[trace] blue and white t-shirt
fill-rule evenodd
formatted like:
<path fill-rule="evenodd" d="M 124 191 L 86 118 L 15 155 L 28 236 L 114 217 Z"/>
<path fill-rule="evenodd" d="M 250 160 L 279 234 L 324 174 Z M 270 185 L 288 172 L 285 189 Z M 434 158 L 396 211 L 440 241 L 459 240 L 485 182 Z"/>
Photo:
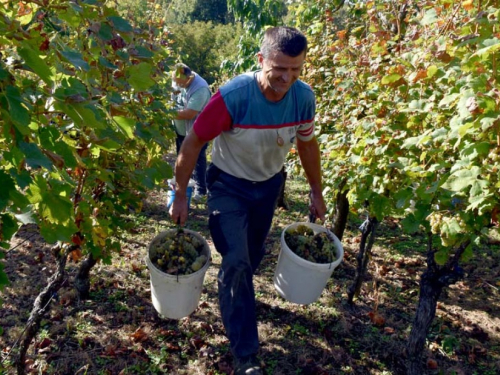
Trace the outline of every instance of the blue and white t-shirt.
<path fill-rule="evenodd" d="M 294 143 L 296 136 L 304 141 L 312 140 L 314 133 L 315 99 L 313 91 L 307 84 L 299 80 L 294 83 L 282 100 L 275 102 L 268 101 L 260 90 L 257 83 L 257 71 L 238 76 L 219 89 L 196 120 L 194 130 L 198 137 L 207 141 L 213 139 L 212 162 L 223 171 L 236 177 L 254 181 L 263 181 L 270 178 L 281 170 L 287 154 Z"/>

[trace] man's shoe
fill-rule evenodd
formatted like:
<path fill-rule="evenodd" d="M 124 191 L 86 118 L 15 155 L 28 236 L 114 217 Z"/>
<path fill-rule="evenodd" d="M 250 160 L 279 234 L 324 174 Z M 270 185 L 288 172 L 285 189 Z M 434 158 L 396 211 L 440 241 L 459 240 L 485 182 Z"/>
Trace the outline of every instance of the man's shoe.
<path fill-rule="evenodd" d="M 250 356 L 235 360 L 235 366 L 234 375 L 263 375 L 259 361 L 255 355 Z"/>

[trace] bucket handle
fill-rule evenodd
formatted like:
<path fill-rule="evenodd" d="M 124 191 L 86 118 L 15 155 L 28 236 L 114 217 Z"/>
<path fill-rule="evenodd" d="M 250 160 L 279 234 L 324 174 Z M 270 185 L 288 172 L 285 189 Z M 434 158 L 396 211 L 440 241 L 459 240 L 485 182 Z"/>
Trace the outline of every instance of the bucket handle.
<path fill-rule="evenodd" d="M 317 219 L 315 213 L 310 210 L 308 217 L 308 221 L 311 223 L 315 223 Z M 309 195 L 309 199 L 310 205 L 312 202 L 312 198 L 311 200 L 312 193 L 310 190 Z M 325 227 L 329 232 L 326 233 L 328 234 L 330 231 L 331 233 L 331 228 L 332 227 L 328 228 L 325 223 Z M 329 265 L 329 269 L 331 269 L 332 265 L 333 262 L 330 262 Z M 328 237 L 333 241 L 333 237 L 332 239 L 329 235 Z M 329 250 L 332 252 L 333 252 L 333 250 Z M 334 255 L 333 253 L 332 255 Z"/>

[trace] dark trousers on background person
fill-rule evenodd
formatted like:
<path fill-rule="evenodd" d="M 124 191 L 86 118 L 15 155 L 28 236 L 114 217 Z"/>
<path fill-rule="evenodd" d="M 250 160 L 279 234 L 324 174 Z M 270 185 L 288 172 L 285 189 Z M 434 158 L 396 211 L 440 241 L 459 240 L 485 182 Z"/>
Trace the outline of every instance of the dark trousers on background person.
<path fill-rule="evenodd" d="M 197 161 L 195 168 L 193 172 L 193 178 L 195 181 L 195 195 L 206 195 L 207 191 L 206 182 L 206 176 L 207 162 L 206 151 L 209 144 L 205 144 L 201 150 L 199 155 Z M 186 136 L 176 135 L 176 151 L 178 156 L 182 144 Z"/>
<path fill-rule="evenodd" d="M 255 293 L 253 283 L 253 276 L 265 253 L 264 243 L 271 226 L 278 195 L 283 181 L 283 176 L 280 172 L 268 180 L 261 182 L 254 182 L 237 178 L 222 171 L 211 163 L 207 172 L 209 223 L 210 232 L 216 249 L 222 256 L 222 262 L 218 277 L 218 291 L 221 314 L 226 333 L 229 339 L 233 355 L 238 358 L 256 354 L 259 346 L 256 313 Z"/>

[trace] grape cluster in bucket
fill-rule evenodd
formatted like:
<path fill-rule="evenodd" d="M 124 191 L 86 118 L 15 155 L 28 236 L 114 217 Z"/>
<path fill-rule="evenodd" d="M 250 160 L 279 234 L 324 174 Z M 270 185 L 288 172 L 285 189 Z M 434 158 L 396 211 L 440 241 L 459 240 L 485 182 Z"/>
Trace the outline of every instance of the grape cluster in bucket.
<path fill-rule="evenodd" d="M 300 224 L 295 227 L 289 228 L 285 231 L 284 238 L 287 245 L 295 254 L 304 259 L 316 263 L 332 263 L 337 259 L 336 254 L 336 248 L 333 241 L 326 232 L 314 233 L 313 229 L 303 224 Z"/>
<path fill-rule="evenodd" d="M 208 260 L 206 255 L 202 254 L 204 243 L 198 238 L 190 233 L 181 230 L 175 231 L 167 232 L 165 236 L 156 239 L 151 245 L 150 257 L 152 262 L 157 268 L 166 273 L 174 275 L 187 275 L 195 272 L 201 269 Z"/>

